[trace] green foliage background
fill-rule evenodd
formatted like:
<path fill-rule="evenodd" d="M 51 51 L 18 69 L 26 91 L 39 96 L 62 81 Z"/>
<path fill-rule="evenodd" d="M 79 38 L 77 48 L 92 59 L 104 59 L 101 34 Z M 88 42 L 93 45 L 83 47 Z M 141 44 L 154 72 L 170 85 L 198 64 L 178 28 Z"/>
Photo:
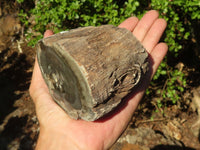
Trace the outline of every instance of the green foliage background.
<path fill-rule="evenodd" d="M 133 16 L 142 17 L 145 12 L 151 9 L 158 10 L 161 18 L 164 18 L 168 24 L 163 40 L 169 45 L 169 54 L 161 64 L 151 84 L 152 87 L 159 87 L 154 90 L 148 89 L 146 93 L 149 95 L 153 93 L 159 96 L 160 98 L 157 103 L 157 107 L 162 107 L 169 103 L 176 104 L 181 98 L 181 96 L 185 89 L 186 85 L 186 79 L 182 70 L 175 68 L 176 63 L 170 65 L 169 60 L 173 60 L 176 59 L 184 48 L 184 44 L 194 36 L 194 32 L 193 23 L 200 19 L 200 0 L 128 0 L 81 0 L 27 0 L 35 3 L 35 7 L 28 11 L 22 9 L 20 14 L 22 22 L 28 27 L 31 23 L 27 20 L 31 15 L 35 20 L 35 24 L 32 29 L 36 32 L 44 33 L 47 28 L 52 29 L 55 33 L 61 31 L 83 26 L 98 26 L 104 24 L 109 24 L 118 25 L 127 18 Z M 31 32 L 27 36 L 30 40 L 30 45 L 34 45 L 42 36 L 33 37 Z M 23 0 L 17 0 L 17 2 L 21 4 L 26 2 Z"/>

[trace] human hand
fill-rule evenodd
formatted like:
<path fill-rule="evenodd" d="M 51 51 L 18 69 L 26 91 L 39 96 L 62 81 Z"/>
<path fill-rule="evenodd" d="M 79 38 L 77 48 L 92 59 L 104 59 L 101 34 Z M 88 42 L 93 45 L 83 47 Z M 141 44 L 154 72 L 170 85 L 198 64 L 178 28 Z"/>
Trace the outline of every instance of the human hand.
<path fill-rule="evenodd" d="M 126 100 L 126 104 L 115 112 L 108 116 L 99 120 L 93 122 L 89 122 L 82 120 L 75 120 L 70 118 L 53 100 L 50 95 L 47 87 L 42 77 L 38 64 L 37 59 L 35 62 L 32 79 L 30 87 L 30 94 L 35 104 L 37 114 L 40 125 L 40 131 L 39 138 L 37 144 L 36 149 L 58 149 L 86 149 L 84 150 L 93 149 L 108 149 L 118 138 L 121 134 L 126 128 L 129 122 L 147 87 L 150 81 L 157 69 L 160 63 L 164 57 L 166 53 L 168 48 L 165 43 L 158 43 L 166 27 L 166 21 L 158 18 L 159 14 L 153 10 L 145 14 L 139 22 L 138 18 L 134 17 L 129 18 L 118 26 L 122 28 L 126 28 L 131 31 L 147 50 L 149 54 L 150 71 L 148 73 L 140 84 Z M 53 34 L 53 32 L 49 30 L 45 32 L 44 37 L 47 37 Z"/>

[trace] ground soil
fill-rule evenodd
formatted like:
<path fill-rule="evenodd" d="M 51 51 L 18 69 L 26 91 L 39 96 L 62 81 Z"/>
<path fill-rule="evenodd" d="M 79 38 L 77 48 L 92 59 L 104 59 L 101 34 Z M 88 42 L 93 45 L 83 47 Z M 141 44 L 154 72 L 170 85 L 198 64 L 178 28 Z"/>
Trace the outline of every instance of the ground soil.
<path fill-rule="evenodd" d="M 36 49 L 31 47 L 27 46 L 27 42 L 25 37 L 22 33 L 23 26 L 19 27 L 19 31 L 12 29 L 18 22 L 17 20 L 16 23 L 10 26 L 8 31 L 0 35 L 0 149 L 5 150 L 3 149 L 16 150 L 18 149 L 23 150 L 29 150 L 34 149 L 39 133 L 39 124 L 36 115 L 34 105 L 29 94 L 28 90 L 30 83 L 35 57 Z M 200 72 L 195 67 L 191 66 L 189 67 L 184 67 L 184 70 L 187 75 L 188 80 L 188 88 L 183 94 L 183 104 L 177 105 L 170 105 L 164 109 L 164 113 L 155 112 L 153 108 L 145 105 L 145 101 L 150 101 L 148 96 L 145 97 L 143 102 L 135 113 L 126 131 L 122 135 L 120 139 L 115 143 L 111 149 L 116 150 L 151 150 L 183 150 L 181 149 L 189 150 L 200 149 L 200 133 L 199 135 L 200 127 L 199 119 L 200 107 L 199 103 L 200 101 Z M 16 14 L 17 11 L 10 11 L 0 8 L 0 23 L 1 25 L 2 18 L 11 15 Z M 152 102 L 155 98 L 156 97 L 151 97 Z M 0 28 L 2 29 L 2 24 Z"/>

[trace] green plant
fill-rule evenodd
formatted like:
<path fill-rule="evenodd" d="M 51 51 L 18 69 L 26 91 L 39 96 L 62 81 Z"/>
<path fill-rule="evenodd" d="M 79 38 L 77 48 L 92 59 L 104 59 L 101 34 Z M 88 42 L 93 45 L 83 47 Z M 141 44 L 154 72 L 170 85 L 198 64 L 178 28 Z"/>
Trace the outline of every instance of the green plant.
<path fill-rule="evenodd" d="M 54 32 L 58 32 L 62 30 L 66 30 L 82 26 L 98 26 L 102 24 L 110 24 L 117 25 L 128 17 L 135 13 L 139 5 L 139 1 L 135 0 L 129 0 L 123 3 L 119 4 L 113 0 L 99 0 L 95 1 L 91 0 L 80 0 L 72 1 L 66 0 L 68 1 L 58 0 L 35 0 L 35 7 L 28 12 L 21 11 L 20 15 L 22 18 L 22 22 L 28 25 L 27 20 L 26 21 L 27 16 L 35 16 L 35 24 L 33 28 L 35 32 L 43 33 L 47 28 L 54 30 Z M 24 0 L 17 0 L 17 2 L 22 3 Z M 36 43 L 32 41 L 31 43 Z"/>
<path fill-rule="evenodd" d="M 175 57 L 178 56 L 178 52 L 183 48 L 182 40 L 188 40 L 188 39 L 192 32 L 191 29 L 192 29 L 191 24 L 191 20 L 200 18 L 200 1 L 198 0 L 159 0 L 161 1 L 156 0 L 152 0 L 151 2 L 151 6 L 152 8 L 157 10 L 161 13 L 163 18 L 168 22 L 168 25 L 166 31 L 165 43 L 166 41 L 169 47 L 169 51 L 172 52 Z"/>
<path fill-rule="evenodd" d="M 160 90 L 160 97 L 162 98 L 162 102 L 159 101 L 159 106 L 165 106 L 166 103 L 170 101 L 174 104 L 176 104 L 181 98 L 181 93 L 185 91 L 184 90 L 186 86 L 186 78 L 183 72 L 177 69 L 174 69 L 174 66 L 170 66 L 167 62 L 167 58 L 172 57 L 169 59 L 176 59 L 178 56 L 181 50 L 185 47 L 184 42 L 184 41 L 188 41 L 192 37 L 194 33 L 192 25 L 193 20 L 198 19 L 200 18 L 200 1 L 198 0 L 161 0 L 159 1 L 155 0 L 151 0 L 151 7 L 154 9 L 158 10 L 163 18 L 167 21 L 168 25 L 167 27 L 164 41 L 166 42 L 169 47 L 169 53 L 168 57 L 162 62 L 157 71 L 153 79 L 152 85 L 152 87 L 156 81 L 157 83 L 159 79 L 161 79 L 165 81 L 161 88 L 162 90 L 158 89 L 159 92 Z"/>
<path fill-rule="evenodd" d="M 25 1 L 23 0 L 17 0 L 18 3 L 23 3 Z"/>
<path fill-rule="evenodd" d="M 161 93 L 160 93 L 162 97 L 163 97 L 165 101 L 169 101 L 169 100 L 174 104 L 176 104 L 179 99 L 180 101 L 180 96 L 182 92 L 183 92 L 186 85 L 186 81 L 185 76 L 182 72 L 176 69 L 168 72 L 169 73 L 168 75 L 168 79 L 166 80 Z"/>

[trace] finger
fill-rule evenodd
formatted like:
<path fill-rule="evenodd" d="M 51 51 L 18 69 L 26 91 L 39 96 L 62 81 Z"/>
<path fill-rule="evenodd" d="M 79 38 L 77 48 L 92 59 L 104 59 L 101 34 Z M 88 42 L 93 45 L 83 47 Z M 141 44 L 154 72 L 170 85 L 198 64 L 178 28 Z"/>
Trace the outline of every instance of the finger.
<path fill-rule="evenodd" d="M 131 31 L 131 33 L 137 24 L 139 20 L 137 17 L 131 17 L 127 19 L 121 23 L 118 27 L 123 28 L 125 28 Z"/>
<path fill-rule="evenodd" d="M 144 38 L 146 34 L 151 27 L 155 20 L 159 17 L 159 13 L 157 11 L 153 10 L 152 10 L 148 12 L 147 12 L 138 23 L 136 27 L 134 28 L 133 33 L 139 41 L 143 41 Z"/>
<path fill-rule="evenodd" d="M 159 41 L 167 25 L 166 21 L 163 19 L 157 19 L 153 24 L 152 26 L 146 35 L 142 43 L 143 45 L 148 51 L 150 53 L 151 51 L 156 45 Z"/>
<path fill-rule="evenodd" d="M 153 50 L 151 52 L 151 54 L 150 54 L 153 61 L 152 64 L 152 71 L 153 69 L 151 77 L 152 78 L 161 62 L 165 56 L 167 52 L 168 48 L 167 44 L 165 43 L 160 43 L 158 44 L 157 44 Z"/>
<path fill-rule="evenodd" d="M 45 38 L 54 34 L 53 31 L 49 30 L 46 30 L 44 34 L 44 38 Z"/>

